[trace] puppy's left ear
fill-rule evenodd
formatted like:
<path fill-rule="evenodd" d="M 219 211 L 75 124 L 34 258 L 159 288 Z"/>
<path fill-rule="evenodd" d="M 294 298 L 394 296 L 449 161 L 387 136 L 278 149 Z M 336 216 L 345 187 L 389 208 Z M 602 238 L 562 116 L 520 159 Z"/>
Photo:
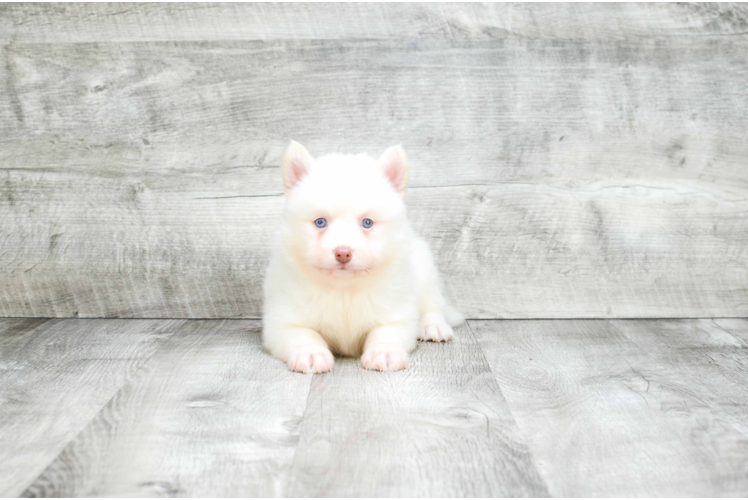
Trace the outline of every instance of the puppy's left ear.
<path fill-rule="evenodd" d="M 404 195 L 406 189 L 408 184 L 409 176 L 409 171 L 407 158 L 404 149 L 399 145 L 388 148 L 381 156 L 378 161 L 381 170 L 393 187 L 399 194 Z"/>

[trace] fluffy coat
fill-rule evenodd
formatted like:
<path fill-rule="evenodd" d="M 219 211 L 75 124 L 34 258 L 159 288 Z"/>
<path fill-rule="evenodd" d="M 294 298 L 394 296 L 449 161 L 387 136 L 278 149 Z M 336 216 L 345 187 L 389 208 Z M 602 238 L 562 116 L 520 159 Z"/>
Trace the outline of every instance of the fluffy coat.
<path fill-rule="evenodd" d="M 284 212 L 274 245 L 264 284 L 263 344 L 271 354 L 287 363 L 291 370 L 306 373 L 330 372 L 334 364 L 334 354 L 361 357 L 361 363 L 367 369 L 385 371 L 404 369 L 418 340 L 447 341 L 453 337 L 452 327 L 464 321 L 462 316 L 447 304 L 441 292 L 437 270 L 427 243 L 414 234 L 407 220 L 404 196 L 408 181 L 408 162 L 401 146 L 390 147 L 377 161 L 365 155 L 328 155 L 315 160 L 299 143 L 291 142 L 281 165 L 286 195 Z"/>

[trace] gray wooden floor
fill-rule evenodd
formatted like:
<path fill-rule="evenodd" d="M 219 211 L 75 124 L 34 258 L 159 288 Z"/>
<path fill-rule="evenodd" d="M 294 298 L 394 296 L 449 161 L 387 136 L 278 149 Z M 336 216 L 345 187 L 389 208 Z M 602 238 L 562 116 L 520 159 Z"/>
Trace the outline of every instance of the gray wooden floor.
<path fill-rule="evenodd" d="M 407 371 L 386 374 L 367 372 L 353 359 L 339 359 L 332 374 L 308 376 L 293 373 L 261 350 L 258 320 L 1 319 L 0 334 L 0 496 L 215 496 L 240 495 L 419 496 L 746 496 L 748 482 L 748 319 L 626 320 L 478 320 L 461 327 L 451 344 L 420 344 Z"/>

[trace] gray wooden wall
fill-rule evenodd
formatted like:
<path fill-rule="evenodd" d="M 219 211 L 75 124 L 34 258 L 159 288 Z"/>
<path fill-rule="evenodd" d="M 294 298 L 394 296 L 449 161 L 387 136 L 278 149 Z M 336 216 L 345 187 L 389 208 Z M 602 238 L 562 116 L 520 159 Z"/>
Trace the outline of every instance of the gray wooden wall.
<path fill-rule="evenodd" d="M 289 138 L 303 142 L 313 154 L 341 151 L 377 154 L 391 144 L 402 143 L 411 156 L 410 216 L 417 230 L 431 242 L 450 298 L 471 318 L 663 317 L 748 316 L 748 6 L 724 4 L 491 4 L 211 4 L 2 4 L 0 12 L 0 316 L 163 317 L 258 317 L 261 309 L 261 283 L 272 233 L 283 202 L 278 163 Z"/>

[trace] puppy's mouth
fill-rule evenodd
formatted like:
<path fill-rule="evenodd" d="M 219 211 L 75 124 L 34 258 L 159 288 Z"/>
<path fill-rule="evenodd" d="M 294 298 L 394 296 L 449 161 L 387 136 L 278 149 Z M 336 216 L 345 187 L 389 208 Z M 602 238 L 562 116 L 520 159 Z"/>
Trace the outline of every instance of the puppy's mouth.
<path fill-rule="evenodd" d="M 346 273 L 354 273 L 358 271 L 356 268 L 349 263 L 345 263 L 347 264 L 337 264 L 333 269 L 334 271 L 338 271 Z"/>
<path fill-rule="evenodd" d="M 369 268 L 358 268 L 350 264 L 352 263 L 339 263 L 332 267 L 327 267 L 315 266 L 318 270 L 331 276 L 335 275 L 340 276 L 356 276 L 362 274 L 369 274 Z"/>

